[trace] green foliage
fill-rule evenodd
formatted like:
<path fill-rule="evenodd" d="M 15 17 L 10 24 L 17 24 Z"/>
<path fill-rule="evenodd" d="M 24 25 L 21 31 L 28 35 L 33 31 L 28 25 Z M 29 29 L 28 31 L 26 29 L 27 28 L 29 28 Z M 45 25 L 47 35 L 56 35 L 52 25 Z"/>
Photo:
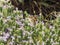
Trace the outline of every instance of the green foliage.
<path fill-rule="evenodd" d="M 31 23 L 29 26 L 30 21 L 29 23 L 29 20 L 25 19 L 22 18 L 23 15 L 22 12 L 21 12 L 18 10 L 13 10 L 12 6 L 8 7 L 10 5 L 6 4 L 8 5 L 5 9 L 4 7 L 0 7 L 0 45 L 8 45 L 11 43 L 9 42 L 14 43 L 11 45 L 18 45 L 16 44 L 23 45 L 39 45 L 37 44 L 41 45 L 40 44 L 42 45 L 44 42 L 44 45 L 53 45 L 51 44 L 55 45 L 60 45 L 60 18 L 59 16 L 56 20 L 52 20 L 48 21 L 44 24 L 42 20 L 43 20 L 42 16 L 40 17 L 38 17 L 38 22 L 40 23 L 35 24 L 37 25 L 31 26 Z M 4 37 L 1 41 L 1 37 L 2 37 L 6 36 L 4 34 L 6 30 L 8 34 L 10 34 L 10 38 L 9 36 L 7 40 L 6 38 L 7 41 L 6 42 Z M 26 15 L 26 18 L 30 17 L 29 16 L 25 11 Z M 9 31 L 7 31 L 7 30 L 8 30 Z M 54 43 L 55 43 L 56 44 L 54 44 Z"/>

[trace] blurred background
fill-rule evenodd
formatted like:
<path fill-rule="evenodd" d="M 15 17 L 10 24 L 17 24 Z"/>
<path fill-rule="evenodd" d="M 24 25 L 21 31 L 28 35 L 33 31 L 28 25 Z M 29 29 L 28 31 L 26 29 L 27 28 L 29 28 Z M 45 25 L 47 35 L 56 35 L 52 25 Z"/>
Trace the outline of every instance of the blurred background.
<path fill-rule="evenodd" d="M 14 7 L 11 3 L 11 2 L 8 1 L 10 0 L 0 0 L 0 45 L 60 45 L 60 12 L 57 13 L 57 18 L 54 20 L 45 20 L 42 15 L 38 16 L 37 15 L 35 19 L 34 17 L 29 15 L 26 11 L 24 13 L 26 14 L 26 18 L 24 20 L 23 18 L 23 14 L 22 10 L 18 10 L 18 8 L 14 9 Z"/>

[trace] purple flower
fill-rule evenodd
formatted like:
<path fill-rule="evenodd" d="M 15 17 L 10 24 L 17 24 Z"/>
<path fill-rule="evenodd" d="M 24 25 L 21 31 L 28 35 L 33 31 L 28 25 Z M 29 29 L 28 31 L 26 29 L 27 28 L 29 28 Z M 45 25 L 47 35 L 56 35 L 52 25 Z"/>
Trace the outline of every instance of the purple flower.
<path fill-rule="evenodd" d="M 3 32 L 3 40 L 6 41 L 7 41 L 8 37 L 9 39 L 10 34 L 8 33 Z"/>

